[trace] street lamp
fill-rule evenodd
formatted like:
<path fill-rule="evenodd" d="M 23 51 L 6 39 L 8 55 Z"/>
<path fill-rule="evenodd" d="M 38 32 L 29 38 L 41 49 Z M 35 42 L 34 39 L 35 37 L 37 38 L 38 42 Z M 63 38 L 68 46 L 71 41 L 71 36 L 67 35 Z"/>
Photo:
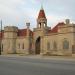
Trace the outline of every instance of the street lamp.
<path fill-rule="evenodd" d="M 1 49 L 2 41 L 2 19 L 0 23 L 1 23 L 0 26 L 1 24 L 0 35 L 0 54 L 1 56 L 2 47 Z"/>

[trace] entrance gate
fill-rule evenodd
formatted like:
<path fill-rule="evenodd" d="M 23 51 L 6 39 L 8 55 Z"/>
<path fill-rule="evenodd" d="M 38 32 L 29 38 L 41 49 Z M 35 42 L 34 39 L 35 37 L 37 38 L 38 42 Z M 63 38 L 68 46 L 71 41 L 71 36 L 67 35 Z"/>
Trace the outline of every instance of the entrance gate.
<path fill-rule="evenodd" d="M 40 37 L 38 37 L 35 43 L 35 54 L 40 54 Z"/>

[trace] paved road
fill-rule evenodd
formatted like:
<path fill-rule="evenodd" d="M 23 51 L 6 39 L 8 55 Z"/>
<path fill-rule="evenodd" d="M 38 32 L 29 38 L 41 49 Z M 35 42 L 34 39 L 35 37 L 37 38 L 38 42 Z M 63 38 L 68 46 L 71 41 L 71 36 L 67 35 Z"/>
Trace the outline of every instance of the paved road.
<path fill-rule="evenodd" d="M 0 56 L 0 75 L 75 75 L 75 61 L 73 60 L 74 61 L 70 60 L 63 60 L 51 59 L 37 58 L 39 59 L 36 58 L 32 59 L 34 58 L 22 57 L 23 56 L 20 57 L 16 56 L 18 57 L 14 56 L 16 57 L 10 56 Z"/>

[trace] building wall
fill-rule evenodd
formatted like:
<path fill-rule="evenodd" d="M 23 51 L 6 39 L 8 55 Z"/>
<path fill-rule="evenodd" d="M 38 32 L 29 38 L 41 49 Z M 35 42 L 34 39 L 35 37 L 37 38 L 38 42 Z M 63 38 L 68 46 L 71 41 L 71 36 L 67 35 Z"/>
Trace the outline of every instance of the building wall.
<path fill-rule="evenodd" d="M 73 25 L 64 25 L 66 26 L 62 26 L 59 32 L 60 33 L 51 33 L 48 35 L 44 36 L 42 42 L 43 42 L 42 44 L 43 48 L 42 46 L 43 50 L 43 53 L 46 54 L 47 53 L 55 55 L 72 55 L 72 46 L 74 45 L 75 47 L 75 26 Z M 63 45 L 65 40 L 66 41 L 69 43 L 69 48 L 66 48 L 64 49 Z M 66 44 L 65 48 L 66 46 L 67 46 Z M 59 26 L 59 28 L 60 28 L 60 27 Z"/>
<path fill-rule="evenodd" d="M 13 27 L 8 26 L 4 28 L 4 37 L 2 38 L 3 52 L 4 54 L 13 53 L 30 54 L 30 53 L 34 54 L 36 50 L 35 49 L 35 44 L 38 37 L 42 38 L 40 40 L 40 54 L 44 54 L 57 55 L 72 55 L 74 53 L 75 55 L 75 25 L 73 24 L 69 24 L 69 23 L 62 26 L 59 26 L 58 29 L 58 33 L 48 33 L 48 34 L 43 31 L 47 31 L 43 28 L 43 29 L 38 28 L 34 29 L 34 36 L 32 37 L 28 35 L 26 36 L 19 36 L 17 35 L 18 29 L 17 27 L 11 26 Z M 65 44 L 63 43 L 66 42 Z"/>
<path fill-rule="evenodd" d="M 16 40 L 16 53 L 17 53 L 29 54 L 29 48 L 28 50 L 29 46 L 29 39 L 26 37 L 18 37 Z"/>
<path fill-rule="evenodd" d="M 44 37 L 43 38 L 43 44 L 42 42 L 43 48 L 42 46 L 43 50 L 44 55 L 45 54 L 49 52 L 51 54 L 55 51 L 56 51 L 53 46 L 53 43 L 56 42 L 57 44 L 58 39 L 57 41 L 57 36 L 59 35 L 54 34 L 56 35 L 52 34 L 54 35 L 49 35 L 48 37 L 48 35 Z M 49 45 L 48 46 L 48 44 L 49 44 Z"/>
<path fill-rule="evenodd" d="M 70 35 L 70 33 L 68 34 L 58 34 L 51 36 L 45 36 L 43 39 L 43 48 L 42 46 L 44 54 L 49 53 L 49 54 L 58 55 L 71 55 L 72 53 L 72 46 L 74 43 L 73 36 L 72 32 Z M 66 39 L 69 43 L 69 48 L 67 49 L 63 49 L 63 43 Z"/>
<path fill-rule="evenodd" d="M 16 42 L 17 32 L 18 28 L 13 26 L 7 26 L 4 28 L 4 32 L 3 43 L 3 53 L 7 53 L 5 54 L 10 53 L 16 53 Z"/>

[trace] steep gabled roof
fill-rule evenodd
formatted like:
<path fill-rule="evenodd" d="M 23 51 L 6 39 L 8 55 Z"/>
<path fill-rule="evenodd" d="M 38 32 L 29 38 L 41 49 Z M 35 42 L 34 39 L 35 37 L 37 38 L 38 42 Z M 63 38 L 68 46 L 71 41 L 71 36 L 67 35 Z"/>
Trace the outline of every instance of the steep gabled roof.
<path fill-rule="evenodd" d="M 46 18 L 45 13 L 43 9 L 41 9 L 38 16 L 38 19 L 42 18 Z"/>
<path fill-rule="evenodd" d="M 50 32 L 48 33 L 57 33 L 58 31 L 58 26 L 61 26 L 66 24 L 63 22 L 59 23 L 52 29 L 48 31 Z"/>

